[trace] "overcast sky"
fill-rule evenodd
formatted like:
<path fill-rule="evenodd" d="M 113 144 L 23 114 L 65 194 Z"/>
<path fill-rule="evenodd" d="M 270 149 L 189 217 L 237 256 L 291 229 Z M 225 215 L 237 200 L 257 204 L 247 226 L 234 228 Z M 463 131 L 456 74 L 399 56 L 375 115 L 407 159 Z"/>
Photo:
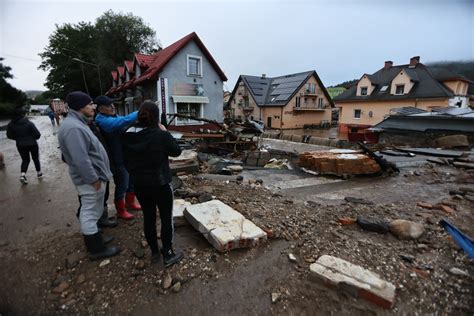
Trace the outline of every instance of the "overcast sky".
<path fill-rule="evenodd" d="M 109 9 L 124 13 L 130 12 L 141 17 L 156 31 L 157 37 L 165 47 L 193 31 L 197 33 L 229 79 L 224 87 L 231 90 L 240 74 L 276 76 L 311 70 L 316 70 L 324 84 L 328 86 L 359 77 L 364 73 L 373 73 L 383 66 L 384 60 L 391 60 L 396 64 L 407 64 L 410 57 L 419 55 L 424 63 L 443 60 L 474 60 L 474 0 L 337 0 L 329 1 L 305 0 L 264 1 L 260 0 L 244 1 L 227 0 L 189 1 L 108 1 L 42 1 L 0 0 L 0 56 L 5 58 L 3 63 L 11 67 L 15 78 L 9 81 L 14 86 L 23 90 L 45 90 L 44 83 L 47 73 L 37 69 L 40 61 L 38 54 L 47 46 L 49 35 L 54 32 L 57 24 L 92 21 Z"/>

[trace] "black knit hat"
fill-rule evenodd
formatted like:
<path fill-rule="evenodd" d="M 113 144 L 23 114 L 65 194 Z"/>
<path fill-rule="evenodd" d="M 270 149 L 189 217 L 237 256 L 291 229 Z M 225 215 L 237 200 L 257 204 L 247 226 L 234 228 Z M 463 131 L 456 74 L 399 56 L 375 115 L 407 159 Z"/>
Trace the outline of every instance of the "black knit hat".
<path fill-rule="evenodd" d="M 66 96 L 66 101 L 69 107 L 70 108 L 76 111 L 77 111 L 91 103 L 92 101 L 91 97 L 87 94 L 83 92 L 79 91 L 75 91 L 70 93 Z"/>

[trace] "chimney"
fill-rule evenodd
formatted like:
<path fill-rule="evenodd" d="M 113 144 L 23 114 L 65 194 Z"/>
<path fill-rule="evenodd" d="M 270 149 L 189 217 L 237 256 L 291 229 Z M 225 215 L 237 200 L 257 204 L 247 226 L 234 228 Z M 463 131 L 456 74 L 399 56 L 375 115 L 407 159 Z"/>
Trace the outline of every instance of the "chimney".
<path fill-rule="evenodd" d="M 391 61 L 385 61 L 384 68 L 385 70 L 391 68 L 393 66 L 393 62 Z"/>
<path fill-rule="evenodd" d="M 261 77 L 263 79 L 267 78 L 266 77 L 266 74 L 262 74 Z"/>
<path fill-rule="evenodd" d="M 420 56 L 415 56 L 411 58 L 410 59 L 410 66 L 416 66 L 420 61 Z"/>

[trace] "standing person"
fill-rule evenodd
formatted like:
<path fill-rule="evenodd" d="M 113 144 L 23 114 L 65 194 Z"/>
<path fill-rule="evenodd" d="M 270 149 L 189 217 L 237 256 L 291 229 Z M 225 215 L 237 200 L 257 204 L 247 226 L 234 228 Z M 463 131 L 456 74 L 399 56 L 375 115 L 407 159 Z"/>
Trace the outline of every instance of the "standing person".
<path fill-rule="evenodd" d="M 134 215 L 130 214 L 127 210 L 140 210 L 141 206 L 136 201 L 132 183 L 130 180 L 129 174 L 124 164 L 121 137 L 125 130 L 137 120 L 137 111 L 133 112 L 126 116 L 120 116 L 116 114 L 115 107 L 111 98 L 102 95 L 97 97 L 95 101 L 99 113 L 96 117 L 96 122 L 100 129 L 108 148 L 110 161 L 115 184 L 114 200 L 118 217 L 127 220 L 133 219 Z"/>
<path fill-rule="evenodd" d="M 52 106 L 52 101 L 46 111 L 48 116 L 51 121 L 51 123 L 54 129 L 55 125 L 55 117 L 54 110 Z"/>
<path fill-rule="evenodd" d="M 26 173 L 30 162 L 30 154 L 34 163 L 38 178 L 42 178 L 43 175 L 41 171 L 41 167 L 39 159 L 39 150 L 37 142 L 41 135 L 36 126 L 24 115 L 28 112 L 22 107 L 17 107 L 15 110 L 13 120 L 7 125 L 7 136 L 8 138 L 16 141 L 17 148 L 22 160 L 20 182 L 24 184 L 28 184 L 28 181 L 26 177 Z"/>
<path fill-rule="evenodd" d="M 67 95 L 66 99 L 70 109 L 70 113 L 59 130 L 58 138 L 62 154 L 69 167 L 69 173 L 80 197 L 81 205 L 79 218 L 84 241 L 91 260 L 95 260 L 116 255 L 120 252 L 120 248 L 116 246 L 107 246 L 98 230 L 97 222 L 102 215 L 105 189 L 106 183 L 112 176 L 106 151 L 98 139 L 87 125 L 88 118 L 93 118 L 94 114 L 93 102 L 89 95 L 79 91 L 75 91 Z"/>
<path fill-rule="evenodd" d="M 183 257 L 182 252 L 174 252 L 173 248 L 174 226 L 172 218 L 173 200 L 173 194 L 171 186 L 172 177 L 169 165 L 169 156 L 176 157 L 181 154 L 181 149 L 175 140 L 163 125 L 159 124 L 159 110 L 154 102 L 146 101 L 140 106 L 137 125 L 128 129 L 123 137 L 125 162 L 133 180 L 137 197 L 142 207 L 144 219 L 144 230 L 146 239 L 152 253 L 152 262 L 159 262 L 160 255 L 157 238 L 156 223 L 156 212 L 158 206 L 161 222 L 161 237 L 163 246 L 162 250 L 164 265 L 168 267 L 180 261 Z"/>

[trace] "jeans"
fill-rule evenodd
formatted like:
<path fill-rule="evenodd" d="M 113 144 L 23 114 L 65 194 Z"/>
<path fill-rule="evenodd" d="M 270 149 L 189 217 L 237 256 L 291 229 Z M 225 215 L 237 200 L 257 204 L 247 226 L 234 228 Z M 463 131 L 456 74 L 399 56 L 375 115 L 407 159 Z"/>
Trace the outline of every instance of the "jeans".
<path fill-rule="evenodd" d="M 161 237 L 164 251 L 172 249 L 172 245 L 174 233 L 173 214 L 173 193 L 170 183 L 162 186 L 155 185 L 151 186 L 136 186 L 135 189 L 136 196 L 142 208 L 144 220 L 144 231 L 147 242 L 148 243 L 153 254 L 157 254 L 159 249 L 158 247 L 156 225 L 156 212 L 158 206 L 161 222 Z"/>
<path fill-rule="evenodd" d="M 22 160 L 21 167 L 21 171 L 22 173 L 26 173 L 30 162 L 30 152 L 34 163 L 36 171 L 40 171 L 41 169 L 39 158 L 39 150 L 38 145 L 32 145 L 28 146 L 17 146 L 17 149 L 20 155 Z"/>
<path fill-rule="evenodd" d="M 81 205 L 80 210 L 79 219 L 81 227 L 81 231 L 83 235 L 92 235 L 98 232 L 97 222 L 101 216 L 103 211 L 104 205 L 104 196 L 106 188 L 106 183 L 101 181 L 101 187 L 97 192 L 93 185 L 89 184 L 80 185 L 76 186 L 77 191 L 80 198 Z"/>
<path fill-rule="evenodd" d="M 133 192 L 134 190 L 129 174 L 127 170 L 123 164 L 121 165 L 115 165 L 112 169 L 113 176 L 115 185 L 114 199 L 115 201 L 124 199 L 125 197 L 125 193 L 128 192 Z"/>

